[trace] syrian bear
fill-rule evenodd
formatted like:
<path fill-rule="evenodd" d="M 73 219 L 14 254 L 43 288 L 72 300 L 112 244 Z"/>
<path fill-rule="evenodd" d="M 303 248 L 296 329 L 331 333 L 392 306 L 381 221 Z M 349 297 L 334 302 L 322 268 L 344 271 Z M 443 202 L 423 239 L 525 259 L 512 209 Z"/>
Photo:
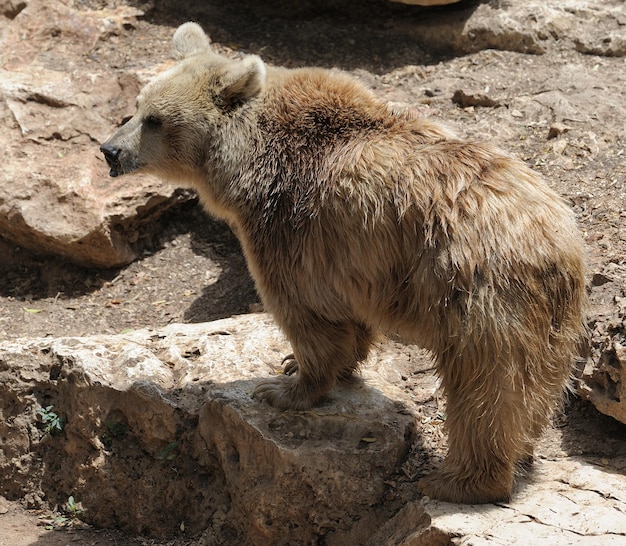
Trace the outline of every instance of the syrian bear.
<path fill-rule="evenodd" d="M 377 330 L 393 332 L 432 351 L 447 400 L 448 453 L 441 469 L 419 482 L 424 493 L 440 500 L 468 503 L 503 501 L 511 496 L 516 464 L 532 457 L 533 445 L 560 402 L 584 328 L 585 288 L 585 251 L 572 211 L 531 169 L 488 144 L 461 140 L 438 124 L 407 109 L 392 108 L 355 79 L 343 72 L 312 68 L 290 69 L 266 66 L 257 55 L 231 60 L 212 51 L 209 39 L 196 23 L 185 23 L 174 33 L 173 50 L 179 61 L 140 91 L 136 114 L 100 147 L 114 176 L 140 171 L 195 188 L 208 212 L 229 222 L 239 239 L 260 297 L 291 343 L 294 353 L 286 358 L 285 374 L 259 382 L 253 396 L 279 408 L 307 409 L 319 403 L 339 381 L 349 378 L 368 354 Z"/>

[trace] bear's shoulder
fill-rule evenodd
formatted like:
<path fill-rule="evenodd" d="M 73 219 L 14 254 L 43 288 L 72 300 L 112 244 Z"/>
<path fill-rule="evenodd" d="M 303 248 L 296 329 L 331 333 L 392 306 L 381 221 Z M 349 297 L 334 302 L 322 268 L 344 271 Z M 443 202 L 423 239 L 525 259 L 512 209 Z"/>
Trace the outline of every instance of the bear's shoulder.
<path fill-rule="evenodd" d="M 285 130 L 292 134 L 303 131 L 338 135 L 365 129 L 376 129 L 390 122 L 394 116 L 385 103 L 363 84 L 350 75 L 340 71 L 317 68 L 303 68 L 282 72 L 275 82 L 269 82 L 263 109 L 263 119 L 274 128 Z"/>

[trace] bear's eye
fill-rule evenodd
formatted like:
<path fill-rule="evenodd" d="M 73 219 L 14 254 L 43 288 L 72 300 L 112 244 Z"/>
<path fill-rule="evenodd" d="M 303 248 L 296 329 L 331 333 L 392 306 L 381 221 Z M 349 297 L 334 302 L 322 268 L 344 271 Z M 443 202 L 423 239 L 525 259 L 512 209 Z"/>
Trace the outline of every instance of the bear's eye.
<path fill-rule="evenodd" d="M 150 126 L 155 127 L 162 125 L 162 120 L 158 117 L 154 115 L 148 115 L 144 120 L 145 123 Z"/>

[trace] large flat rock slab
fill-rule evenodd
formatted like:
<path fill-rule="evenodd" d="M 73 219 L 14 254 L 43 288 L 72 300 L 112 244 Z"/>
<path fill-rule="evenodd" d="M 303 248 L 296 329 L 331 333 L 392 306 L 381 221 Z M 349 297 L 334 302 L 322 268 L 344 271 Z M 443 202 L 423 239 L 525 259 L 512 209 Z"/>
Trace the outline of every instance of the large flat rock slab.
<path fill-rule="evenodd" d="M 533 484 L 521 489 L 512 503 L 500 505 L 464 506 L 428 501 L 423 505 L 431 520 L 431 533 L 462 538 L 458 543 L 476 546 L 524 544 L 548 544 L 552 546 L 597 546 L 616 546 L 626 543 L 626 477 L 609 473 L 595 466 L 575 459 L 556 461 L 542 461 L 537 466 Z M 419 533 L 413 543 L 409 540 L 407 544 L 426 545 L 423 533 Z"/>

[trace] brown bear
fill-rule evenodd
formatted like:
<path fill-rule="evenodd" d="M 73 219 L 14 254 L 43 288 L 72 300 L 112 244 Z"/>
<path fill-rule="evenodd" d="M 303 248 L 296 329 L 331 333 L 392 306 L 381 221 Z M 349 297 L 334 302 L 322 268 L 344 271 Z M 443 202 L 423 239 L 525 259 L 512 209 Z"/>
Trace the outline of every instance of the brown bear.
<path fill-rule="evenodd" d="M 341 380 L 349 378 L 368 354 L 377 330 L 390 331 L 431 350 L 447 400 L 448 454 L 440 471 L 420 481 L 424 494 L 446 501 L 480 503 L 507 500 L 511 495 L 516 463 L 531 458 L 535 441 L 561 399 L 584 327 L 584 246 L 573 215 L 564 201 L 529 168 L 486 143 L 462 141 L 433 121 L 406 110 L 390 107 L 355 79 L 336 70 L 267 68 L 257 55 L 233 60 L 212 52 L 208 38 L 196 23 L 185 23 L 174 33 L 174 52 L 180 61 L 145 87 L 138 96 L 137 113 L 101 147 L 113 176 L 140 171 L 194 187 L 209 212 L 228 221 L 237 234 L 262 300 L 293 346 L 284 374 L 260 381 L 253 395 L 279 408 L 307 409 L 316 404 Z"/>

